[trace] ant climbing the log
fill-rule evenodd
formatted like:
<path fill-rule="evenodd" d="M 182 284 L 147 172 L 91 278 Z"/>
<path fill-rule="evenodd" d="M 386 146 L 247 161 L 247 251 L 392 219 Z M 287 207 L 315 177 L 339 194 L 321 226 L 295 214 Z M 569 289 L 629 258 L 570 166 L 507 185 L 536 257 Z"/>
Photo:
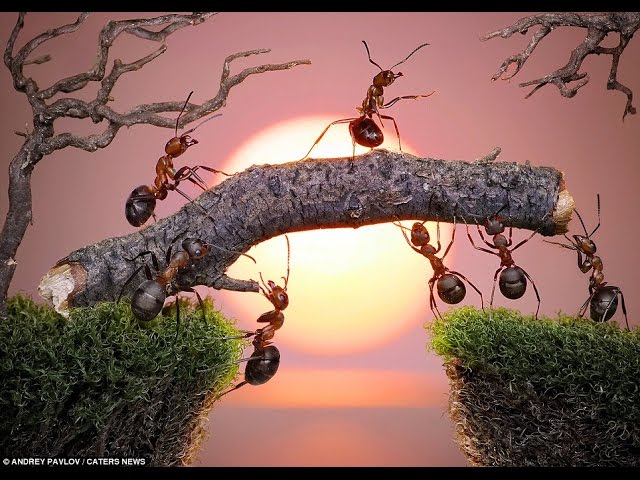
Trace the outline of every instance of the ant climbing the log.
<path fill-rule="evenodd" d="M 501 293 L 507 298 L 513 300 L 521 298 L 527 290 L 527 279 L 531 282 L 538 302 L 535 316 L 537 320 L 540 304 L 540 297 L 535 283 L 528 273 L 516 264 L 512 257 L 513 252 L 531 239 L 538 231 L 536 230 L 528 237 L 511 248 L 512 243 L 512 229 L 510 225 L 508 239 L 503 235 L 505 231 L 504 218 L 498 214 L 508 205 L 504 204 L 497 212 L 486 219 L 484 226 L 486 234 L 493 237 L 491 242 L 487 241 L 482 232 L 480 225 L 476 223 L 479 235 L 485 244 L 496 251 L 490 250 L 476 245 L 469 231 L 469 225 L 465 222 L 467 230 L 467 235 L 473 247 L 478 250 L 498 256 L 501 261 L 500 267 L 495 271 L 490 302 L 490 307 L 493 308 L 493 303 L 496 281 L 498 282 Z"/>
<path fill-rule="evenodd" d="M 384 88 L 389 86 L 399 77 L 403 76 L 402 72 L 394 73 L 393 68 L 405 62 L 416 52 L 429 44 L 425 43 L 417 47 L 405 58 L 386 71 L 372 60 L 367 42 L 363 40 L 368 56 L 369 62 L 379 68 L 380 72 L 374 76 L 372 83 L 369 87 L 361 106 L 355 108 L 361 116 L 337 120 L 329 124 L 320 135 L 302 159 L 307 158 L 313 149 L 320 141 L 332 125 L 348 123 L 353 147 L 353 157 L 355 157 L 355 147 L 356 143 L 362 146 L 373 148 L 382 144 L 384 140 L 383 132 L 373 119 L 373 114 L 377 115 L 381 125 L 383 124 L 382 119 L 387 119 L 393 122 L 398 139 L 400 151 L 402 151 L 398 126 L 394 118 L 387 115 L 381 115 L 379 110 L 388 108 L 403 99 L 417 99 L 431 96 L 434 92 L 427 94 L 404 96 L 399 96 L 384 104 Z"/>
<path fill-rule="evenodd" d="M 192 138 L 189 134 L 208 121 L 221 116 L 220 114 L 212 116 L 191 129 L 178 136 L 178 122 L 185 110 L 193 91 L 192 91 L 187 98 L 176 120 L 175 136 L 168 141 L 165 146 L 165 155 L 158 160 L 156 166 L 156 176 L 153 185 L 142 185 L 135 188 L 130 194 L 125 205 L 125 215 L 129 223 L 133 226 L 138 227 L 142 225 L 152 216 L 156 219 L 155 214 L 156 200 L 164 200 L 167 196 L 169 191 L 176 191 L 189 201 L 194 202 L 188 195 L 178 188 L 180 182 L 187 180 L 193 183 L 206 192 L 207 186 L 203 179 L 197 174 L 197 170 L 201 168 L 208 171 L 230 176 L 226 173 L 203 165 L 198 165 L 194 167 L 184 166 L 176 171 L 173 165 L 173 160 L 181 155 L 190 147 L 198 143 L 196 139 Z"/>
<path fill-rule="evenodd" d="M 589 296 L 579 310 L 579 316 L 583 317 L 588 306 L 590 307 L 590 318 L 597 322 L 604 322 L 609 320 L 616 312 L 618 305 L 618 294 L 621 299 L 622 310 L 624 314 L 627 330 L 629 330 L 627 314 L 622 291 L 619 287 L 606 284 L 604 280 L 603 263 L 600 257 L 595 254 L 597 250 L 596 244 L 591 238 L 601 225 L 600 210 L 600 195 L 597 193 L 597 203 L 598 223 L 591 233 L 587 233 L 586 225 L 576 208 L 574 210 L 582 226 L 585 235 L 574 234 L 572 241 L 565 233 L 564 235 L 571 245 L 545 240 L 545 242 L 558 245 L 565 248 L 576 251 L 578 256 L 578 267 L 583 274 L 591 271 L 589 283 Z M 583 260 L 582 254 L 586 255 Z"/>
<path fill-rule="evenodd" d="M 454 242 L 455 234 L 456 220 L 454 215 L 453 229 L 451 240 L 441 258 L 435 255 L 441 250 L 440 235 L 440 222 L 437 220 L 437 247 L 430 244 L 430 235 L 425 225 L 426 220 L 422 222 L 415 222 L 411 229 L 411 240 L 404 231 L 409 229 L 398 222 L 393 222 L 396 226 L 400 227 L 407 244 L 416 252 L 427 258 L 430 262 L 434 274 L 428 282 L 430 297 L 430 307 L 434 316 L 441 317 L 433 293 L 434 284 L 436 286 L 438 295 L 442 301 L 448 304 L 456 304 L 461 302 L 466 294 L 466 287 L 460 278 L 464 279 L 480 296 L 482 308 L 484 309 L 483 296 L 479 289 L 467 278 L 459 272 L 449 270 L 444 264 L 443 260 L 449 252 Z"/>
<path fill-rule="evenodd" d="M 156 254 L 148 250 L 141 252 L 135 257 L 127 260 L 133 261 L 148 254 L 151 258 L 153 266 L 157 274 L 152 276 L 150 267 L 146 262 L 135 270 L 124 283 L 118 296 L 116 303 L 120 301 L 126 287 L 140 271 L 144 268 L 146 279 L 134 291 L 131 298 L 131 308 L 134 315 L 139 321 L 148 322 L 155 318 L 161 311 L 167 298 L 171 296 L 176 296 L 176 339 L 179 333 L 180 319 L 180 308 L 177 296 L 179 292 L 190 292 L 195 293 L 202 311 L 203 320 L 206 322 L 204 306 L 202 299 L 199 293 L 191 287 L 183 286 L 178 283 L 177 278 L 180 274 L 193 267 L 195 260 L 201 259 L 207 254 L 210 247 L 205 241 L 197 238 L 185 238 L 181 244 L 182 250 L 171 253 L 177 236 L 169 246 L 166 253 L 166 267 L 161 269 Z M 241 255 L 248 257 L 255 263 L 255 259 L 249 255 L 242 253 Z M 216 248 L 227 250 L 221 247 L 215 246 Z"/>
<path fill-rule="evenodd" d="M 273 305 L 274 309 L 262 314 L 256 321 L 260 323 L 269 323 L 265 326 L 254 331 L 244 331 L 244 335 L 220 338 L 224 340 L 248 338 L 254 336 L 252 343 L 254 350 L 251 356 L 240 361 L 247 361 L 244 374 L 244 380 L 219 395 L 219 398 L 247 384 L 257 386 L 265 383 L 271 379 L 278 370 L 280 359 L 280 353 L 276 346 L 272 345 L 271 341 L 274 337 L 275 331 L 281 328 L 284 322 L 283 310 L 287 308 L 289 301 L 287 292 L 290 270 L 290 245 L 288 237 L 285 235 L 287 246 L 287 276 L 283 277 L 284 287 L 277 285 L 271 280 L 265 282 L 260 272 L 261 283 L 259 287 L 261 292 Z"/>
<path fill-rule="evenodd" d="M 156 255 L 150 251 L 143 251 L 130 261 L 134 261 L 138 258 L 150 254 L 157 276 L 152 276 L 150 266 L 146 263 L 137 268 L 124 284 L 118 296 L 117 303 L 119 302 L 126 286 L 130 283 L 139 271 L 144 268 L 147 279 L 140 284 L 131 296 L 131 308 L 134 315 L 138 320 L 147 322 L 156 317 L 162 309 L 167 297 L 176 295 L 176 320 L 177 324 L 176 339 L 178 335 L 180 322 L 180 310 L 177 296 L 179 292 L 191 292 L 195 293 L 201 307 L 204 321 L 206 322 L 204 307 L 200 294 L 193 288 L 179 285 L 176 279 L 179 274 L 192 266 L 194 260 L 198 260 L 204 257 L 208 251 L 208 243 L 196 238 L 187 238 L 181 243 L 182 249 L 172 254 L 173 242 L 168 248 L 166 254 L 166 267 L 161 270 Z"/>

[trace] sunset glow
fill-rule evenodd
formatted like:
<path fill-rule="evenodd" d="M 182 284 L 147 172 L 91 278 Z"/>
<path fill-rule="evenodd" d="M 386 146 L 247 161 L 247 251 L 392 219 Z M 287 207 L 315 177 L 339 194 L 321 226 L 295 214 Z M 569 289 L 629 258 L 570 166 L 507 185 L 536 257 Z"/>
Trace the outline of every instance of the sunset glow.
<path fill-rule="evenodd" d="M 288 291 L 290 302 L 285 314 L 285 324 L 276 336 L 277 340 L 313 354 L 335 355 L 367 350 L 394 339 L 415 322 L 422 322 L 431 315 L 428 299 L 427 282 L 431 274 L 429 263 L 409 248 L 398 227 L 391 224 L 380 224 L 356 229 L 327 229 L 289 233 L 291 248 L 291 270 Z M 323 116 L 291 120 L 276 125 L 251 138 L 221 167 L 224 171 L 239 172 L 254 164 L 277 164 L 301 159 L 325 127 L 340 116 Z M 238 261 L 227 271 L 231 277 L 259 279 L 259 273 L 281 285 L 287 269 L 286 243 L 283 235 L 254 246 L 248 253 L 257 259 L 257 266 L 248 261 Z M 218 292 L 223 304 L 231 303 L 238 315 L 240 328 L 256 329 L 255 320 L 260 314 L 273 308 L 262 295 L 231 292 Z M 347 124 L 333 125 L 311 153 L 311 158 L 349 156 L 353 151 Z M 398 141 L 394 130 L 387 125 L 384 130 L 386 137 L 381 149 L 398 150 Z M 444 223 L 441 227 L 442 238 L 445 243 L 450 235 L 450 226 Z M 403 152 L 414 153 L 408 143 L 403 140 Z M 357 146 L 356 155 L 366 152 L 366 148 Z"/>

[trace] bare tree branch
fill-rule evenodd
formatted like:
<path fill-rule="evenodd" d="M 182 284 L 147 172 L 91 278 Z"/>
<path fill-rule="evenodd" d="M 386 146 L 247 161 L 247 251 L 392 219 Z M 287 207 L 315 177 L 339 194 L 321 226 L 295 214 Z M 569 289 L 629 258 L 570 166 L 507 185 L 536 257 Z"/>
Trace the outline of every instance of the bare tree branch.
<path fill-rule="evenodd" d="M 108 239 L 72 252 L 49 271 L 42 280 L 38 291 L 62 313 L 72 306 L 91 305 L 99 301 L 116 299 L 125 283 L 142 261 L 126 261 L 138 252 L 150 250 L 163 259 L 169 246 L 190 237 L 199 238 L 209 244 L 209 255 L 196 262 L 195 269 L 177 278 L 183 286 L 205 285 L 218 289 L 258 291 L 258 285 L 254 280 L 229 278 L 225 273 L 228 267 L 252 246 L 275 236 L 290 232 L 322 228 L 358 227 L 402 219 L 454 221 L 480 222 L 506 205 L 502 212 L 509 226 L 537 231 L 548 236 L 566 232 L 574 203 L 566 188 L 562 172 L 552 168 L 493 161 L 497 148 L 482 161 L 450 161 L 416 157 L 407 154 L 376 150 L 356 158 L 312 159 L 277 165 L 254 166 L 229 178 L 206 192 L 174 214 L 127 236 Z M 141 272 L 125 293 L 129 294 L 145 278 Z"/>
<path fill-rule="evenodd" d="M 529 16 L 521 19 L 512 26 L 492 32 L 481 38 L 482 42 L 495 37 L 509 38 L 515 33 L 526 34 L 529 28 L 540 24 L 540 29 L 533 35 L 529 44 L 521 53 L 507 57 L 491 80 L 510 79 L 519 72 L 542 39 L 554 29 L 561 26 L 583 27 L 587 30 L 586 38 L 571 53 L 568 63 L 563 67 L 544 77 L 521 83 L 520 87 L 536 85 L 525 98 L 529 98 L 534 93 L 547 84 L 555 84 L 562 96 L 569 98 L 575 96 L 579 89 L 588 83 L 589 77 L 587 73 L 578 73 L 584 60 L 590 54 L 607 54 L 612 56 L 612 64 L 607 84 L 607 89 L 614 89 L 622 92 L 628 97 L 622 119 L 628 114 L 636 114 L 636 109 L 632 104 L 633 95 L 631 90 L 617 81 L 617 69 L 621 55 L 635 32 L 640 26 L 640 12 L 584 13 L 559 13 L 555 12 Z M 608 34 L 616 31 L 620 38 L 618 46 L 608 48 L 599 46 Z M 502 76 L 511 64 L 516 64 L 516 69 L 510 74 Z M 570 82 L 577 82 L 570 86 Z"/>
<path fill-rule="evenodd" d="M 33 128 L 31 132 L 15 132 L 25 138 L 25 142 L 11 162 L 9 168 L 9 207 L 0 237 L 0 316 L 6 316 L 6 295 L 16 267 L 15 256 L 32 217 L 31 175 L 34 167 L 43 157 L 59 149 L 74 147 L 91 152 L 109 145 L 121 127 L 144 124 L 174 129 L 176 120 L 160 114 L 181 111 L 184 100 L 138 105 L 123 113 L 117 112 L 106 104 L 111 100 L 110 94 L 116 82 L 126 73 L 139 70 L 165 52 L 166 45 L 135 61 L 126 63 L 116 58 L 109 73 L 105 71 L 110 49 L 119 35 L 126 33 L 145 40 L 164 42 L 170 34 L 182 28 L 200 24 L 216 14 L 212 12 L 194 13 L 189 15 L 171 14 L 145 19 L 136 19 L 108 22 L 98 35 L 98 49 L 94 66 L 87 71 L 68 76 L 41 90 L 35 80 L 24 75 L 24 65 L 42 63 L 51 59 L 47 54 L 28 61 L 35 49 L 51 39 L 77 31 L 89 14 L 83 13 L 72 23 L 48 30 L 30 40 L 14 55 L 16 41 L 24 25 L 25 12 L 19 14 L 4 52 L 4 62 L 12 75 L 15 89 L 25 94 L 33 110 Z M 269 52 L 268 48 L 230 55 L 224 61 L 220 86 L 217 94 L 200 105 L 189 103 L 180 121 L 181 128 L 223 107 L 230 89 L 254 74 L 289 69 L 299 65 L 310 64 L 310 60 L 297 60 L 280 64 L 268 64 L 247 68 L 238 74 L 230 77 L 230 63 L 236 58 Z M 90 118 L 95 124 L 107 121 L 102 133 L 83 136 L 68 132 L 55 134 L 54 121 L 61 117 Z M 93 81 L 101 81 L 101 86 L 92 102 L 68 97 L 60 98 L 47 105 L 47 101 L 59 93 L 70 93 L 80 90 Z M 156 32 L 150 27 L 163 27 Z"/>

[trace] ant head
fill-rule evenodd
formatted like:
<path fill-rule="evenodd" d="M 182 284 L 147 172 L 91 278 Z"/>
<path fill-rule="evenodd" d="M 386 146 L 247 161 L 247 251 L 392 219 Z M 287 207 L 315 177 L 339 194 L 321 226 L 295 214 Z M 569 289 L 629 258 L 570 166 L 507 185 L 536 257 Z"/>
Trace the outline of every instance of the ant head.
<path fill-rule="evenodd" d="M 165 146 L 165 153 L 170 156 L 174 158 L 178 157 L 186 151 L 189 147 L 198 143 L 199 142 L 186 134 L 179 137 L 174 137 L 167 142 Z"/>
<path fill-rule="evenodd" d="M 575 242 L 575 246 L 581 251 L 586 254 L 593 254 L 596 252 L 597 248 L 595 244 L 589 237 L 581 235 L 573 235 L 574 240 Z"/>
<path fill-rule="evenodd" d="M 426 245 L 430 244 L 430 235 L 428 231 L 423 222 L 415 222 L 411 229 L 411 243 L 416 246 L 420 247 Z"/>
<path fill-rule="evenodd" d="M 379 73 L 374 77 L 373 81 L 373 85 L 378 88 L 386 87 L 390 85 L 394 82 L 396 78 L 404 75 L 400 72 L 396 74 L 390 70 L 384 70 Z"/>
<path fill-rule="evenodd" d="M 198 259 L 202 258 L 206 255 L 208 251 L 208 247 L 207 243 L 199 239 L 195 238 L 188 238 L 182 241 L 182 247 L 188 254 L 190 258 L 194 259 Z"/>
<path fill-rule="evenodd" d="M 500 234 L 504 232 L 505 228 L 502 217 L 498 215 L 493 215 L 487 219 L 484 226 L 487 234 L 490 235 L 495 235 Z"/>

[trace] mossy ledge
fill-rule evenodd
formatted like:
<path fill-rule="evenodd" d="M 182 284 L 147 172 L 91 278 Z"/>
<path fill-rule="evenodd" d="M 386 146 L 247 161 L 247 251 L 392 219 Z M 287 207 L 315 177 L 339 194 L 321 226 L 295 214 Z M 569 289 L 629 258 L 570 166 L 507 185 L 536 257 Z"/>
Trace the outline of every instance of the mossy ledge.
<path fill-rule="evenodd" d="M 442 357 L 450 384 L 449 411 L 460 447 L 472 466 L 640 466 L 640 328 L 624 331 L 615 322 L 601 323 L 560 315 L 555 319 L 526 317 L 515 311 L 501 308 L 485 312 L 468 306 L 452 310 L 425 326 L 431 333 L 429 348 Z"/>
<path fill-rule="evenodd" d="M 237 361 L 242 354 L 243 342 L 239 340 L 227 341 L 218 338 L 239 334 L 231 322 L 223 318 L 210 301 L 205 300 L 206 324 L 202 318 L 202 311 L 182 300 L 180 304 L 181 327 L 176 340 L 175 306 L 142 327 L 132 316 L 127 302 L 99 304 L 92 308 L 74 309 L 68 321 L 48 306 L 38 305 L 26 297 L 17 295 L 8 300 L 8 319 L 0 323 L 0 456 L 4 458 L 29 457 L 116 457 L 145 458 L 146 465 L 159 466 L 189 465 L 195 459 L 204 435 L 207 416 L 218 394 L 231 385 L 239 369 Z"/>

